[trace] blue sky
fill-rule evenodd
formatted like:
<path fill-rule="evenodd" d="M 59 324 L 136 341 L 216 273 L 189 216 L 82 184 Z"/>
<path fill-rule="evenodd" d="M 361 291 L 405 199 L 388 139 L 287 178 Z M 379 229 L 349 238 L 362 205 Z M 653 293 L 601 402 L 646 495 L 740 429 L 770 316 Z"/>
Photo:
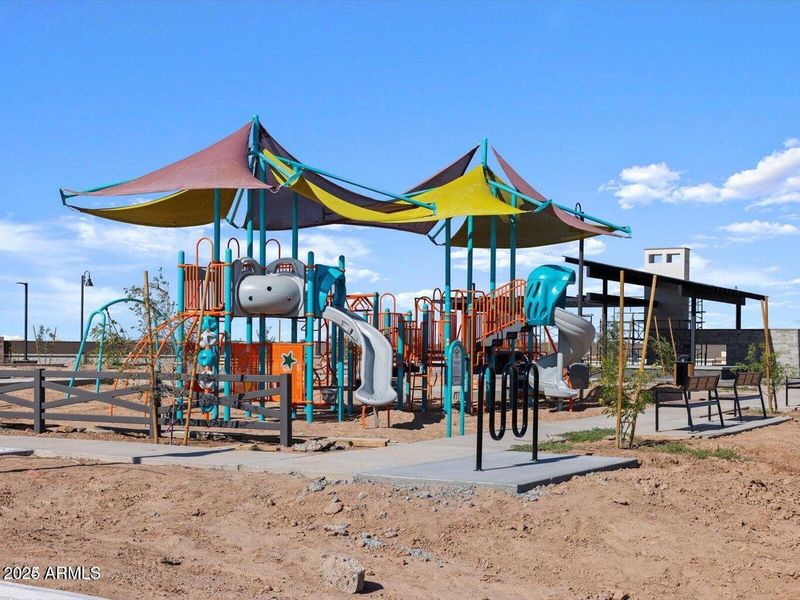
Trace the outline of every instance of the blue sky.
<path fill-rule="evenodd" d="M 799 9 L 797 3 L 387 3 L 0 3 L 0 68 L 2 120 L 0 154 L 0 335 L 21 336 L 22 293 L 15 280 L 31 281 L 31 323 L 57 327 L 61 339 L 77 338 L 80 273 L 89 268 L 97 285 L 88 291 L 87 307 L 118 296 L 124 286 L 140 282 L 142 270 L 163 266 L 172 277 L 178 248 L 191 249 L 199 231 L 143 229 L 79 216 L 60 206 L 58 187 L 86 187 L 134 177 L 197 150 L 231 132 L 256 113 L 280 141 L 305 161 L 386 189 L 399 190 L 422 179 L 486 136 L 541 191 L 565 205 L 580 201 L 588 212 L 633 227 L 633 240 L 607 239 L 588 245 L 594 259 L 641 267 L 643 247 L 689 245 L 693 251 L 693 279 L 769 294 L 773 327 L 800 327 L 800 269 L 797 265 L 800 219 L 800 86 L 797 76 Z M 443 252 L 420 237 L 360 228 L 321 229 L 304 231 L 300 243 L 332 261 L 342 251 L 348 256 L 351 291 L 393 291 L 405 299 L 443 283 Z M 554 259 L 573 248 L 556 247 L 523 252 L 520 269 Z M 710 325 L 731 325 L 734 310 L 724 305 L 708 305 Z M 745 309 L 745 326 L 759 325 L 759 307 Z M 478 284 L 486 280 L 485 257 L 479 257 Z"/>

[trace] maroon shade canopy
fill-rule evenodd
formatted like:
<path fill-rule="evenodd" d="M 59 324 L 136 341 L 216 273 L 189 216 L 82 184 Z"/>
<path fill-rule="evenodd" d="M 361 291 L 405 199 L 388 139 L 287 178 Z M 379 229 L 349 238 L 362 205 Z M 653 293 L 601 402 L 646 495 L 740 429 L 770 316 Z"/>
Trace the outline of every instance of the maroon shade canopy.
<path fill-rule="evenodd" d="M 249 122 L 223 139 L 192 155 L 150 173 L 129 181 L 92 191 L 83 192 L 70 190 L 62 190 L 69 195 L 114 196 L 170 192 L 180 190 L 247 189 L 268 188 L 269 184 L 263 183 L 253 176 L 248 165 L 248 151 L 251 123 Z"/>
<path fill-rule="evenodd" d="M 608 228 L 587 223 L 579 218 L 567 212 L 556 206 L 551 204 L 541 212 L 547 211 L 554 217 L 573 228 L 584 231 L 593 235 L 616 235 Z M 512 185 L 518 190 L 524 194 L 542 202 L 547 202 L 547 199 L 517 173 L 494 148 L 492 148 L 495 156 Z"/>

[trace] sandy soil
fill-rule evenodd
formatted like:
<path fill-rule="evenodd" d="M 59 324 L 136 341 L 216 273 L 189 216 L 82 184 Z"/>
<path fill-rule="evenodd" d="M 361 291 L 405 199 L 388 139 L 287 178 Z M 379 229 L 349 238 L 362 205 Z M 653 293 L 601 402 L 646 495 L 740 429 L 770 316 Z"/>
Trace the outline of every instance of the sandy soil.
<path fill-rule="evenodd" d="M 584 477 L 518 497 L 495 491 L 396 488 L 389 485 L 339 482 L 313 486 L 308 478 L 23 458 L 0 458 L 0 537 L 3 541 L 3 565 L 99 565 L 103 576 L 97 581 L 37 583 L 114 598 L 342 598 L 322 585 L 318 570 L 323 552 L 345 553 L 359 559 L 367 569 L 367 596 L 396 599 L 425 598 L 624 598 L 800 598 L 800 464 L 797 459 L 800 422 L 795 421 L 716 440 L 691 440 L 691 446 L 736 448 L 745 460 L 700 459 L 644 446 L 630 452 L 641 458 L 642 468 Z M 582 446 L 583 451 L 616 453 L 606 441 Z M 334 496 L 341 500 L 342 512 L 328 516 L 324 511 Z M 335 535 L 324 528 L 345 523 L 347 535 Z"/>

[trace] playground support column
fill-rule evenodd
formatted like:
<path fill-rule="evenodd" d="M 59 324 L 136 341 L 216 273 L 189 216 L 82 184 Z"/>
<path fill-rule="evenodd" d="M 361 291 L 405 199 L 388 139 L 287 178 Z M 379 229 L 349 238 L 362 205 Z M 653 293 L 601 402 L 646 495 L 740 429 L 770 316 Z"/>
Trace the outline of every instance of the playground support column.
<path fill-rule="evenodd" d="M 224 281 L 225 296 L 224 301 L 224 334 L 225 336 L 223 349 L 224 355 L 224 373 L 227 375 L 231 373 L 231 345 L 232 323 L 232 250 L 227 248 L 225 254 Z M 223 406 L 223 417 L 225 422 L 230 421 L 231 414 L 231 410 L 230 406 Z M 223 393 L 225 397 L 230 396 L 231 392 L 231 382 L 227 381 L 223 383 Z"/>
<path fill-rule="evenodd" d="M 583 317 L 583 297 L 584 275 L 584 239 L 580 238 L 579 243 L 578 285 L 577 310 L 579 316 Z M 579 402 L 583 402 L 584 398 L 584 390 L 580 389 L 578 393 Z M 576 203 L 575 210 L 582 215 L 582 206 L 580 203 Z M 590 358 L 591 356 L 591 349 L 590 351 Z M 583 217 L 579 217 L 583 220 Z"/>
<path fill-rule="evenodd" d="M 267 243 L 266 232 L 266 190 L 260 188 L 259 193 L 259 262 L 263 268 L 266 264 L 266 247 Z M 266 319 L 263 317 L 259 317 L 259 373 L 263 375 L 266 374 Z M 259 174 L 262 182 L 266 180 L 266 173 L 263 167 L 259 166 Z M 259 384 L 262 389 L 264 384 Z"/>
<path fill-rule="evenodd" d="M 373 309 L 372 320 L 373 320 L 372 324 L 377 330 L 379 327 L 380 301 L 380 297 L 378 292 L 374 292 L 373 297 Z"/>
<path fill-rule="evenodd" d="M 411 372 L 409 372 L 405 378 L 405 398 L 408 399 L 409 407 L 410 410 L 413 410 L 413 401 L 411 387 Z M 405 318 L 406 323 L 404 326 L 406 329 L 406 331 L 409 331 L 411 326 L 412 320 L 412 315 L 411 311 L 407 311 Z M 406 350 L 410 354 L 412 350 L 410 348 Z"/>
<path fill-rule="evenodd" d="M 516 261 L 517 239 L 517 223 L 516 216 L 510 215 L 509 246 L 509 281 L 512 282 L 516 279 Z M 516 360 L 516 339 L 512 338 L 510 341 L 510 360 L 513 365 Z M 510 290 L 511 304 L 511 308 L 512 314 L 516 314 L 516 299 L 514 293 L 513 282 Z M 517 204 L 517 198 L 515 194 L 511 194 L 511 206 L 516 208 Z"/>
<path fill-rule="evenodd" d="M 214 212 L 213 235 L 213 259 L 215 262 L 220 260 L 221 228 L 221 198 L 219 189 L 214 189 L 213 195 L 214 199 Z"/>
<path fill-rule="evenodd" d="M 336 358 L 337 378 L 337 417 L 340 422 L 344 420 L 344 333 L 341 327 L 336 326 L 335 331 Z M 345 257 L 340 255 L 338 261 L 338 266 L 341 271 L 345 273 Z"/>
<path fill-rule="evenodd" d="M 352 343 L 348 343 L 347 361 L 348 367 L 348 378 L 347 401 L 347 412 L 348 416 L 352 416 L 353 412 L 353 400 L 354 378 L 354 360 L 353 347 Z"/>
<path fill-rule="evenodd" d="M 246 225 L 247 226 L 246 251 L 247 257 L 252 258 L 253 256 L 253 222 L 250 216 L 250 207 L 248 207 L 248 217 Z M 246 343 L 251 344 L 253 340 L 252 327 L 253 322 L 252 317 L 246 317 L 245 334 L 245 339 Z"/>
<path fill-rule="evenodd" d="M 490 292 L 494 292 L 496 288 L 496 278 L 497 256 L 497 229 L 496 216 L 490 216 L 490 280 L 489 284 Z"/>
<path fill-rule="evenodd" d="M 405 346 L 405 320 L 402 314 L 399 314 L 397 324 L 397 342 L 396 357 L 397 373 L 396 382 L 397 404 L 398 410 L 403 410 L 404 398 L 405 360 L 404 362 Z"/>
<path fill-rule="evenodd" d="M 429 307 L 424 303 L 422 311 L 422 352 L 421 379 L 422 383 L 421 400 L 421 404 L 422 412 L 427 412 L 428 394 L 428 372 L 429 318 Z"/>
<path fill-rule="evenodd" d="M 305 403 L 306 420 L 309 424 L 313 422 L 313 389 L 314 377 L 313 366 L 314 352 L 313 348 L 315 292 L 314 279 L 315 270 L 314 263 L 314 253 L 310 251 L 308 255 L 306 274 L 307 283 L 306 284 L 306 319 L 305 352 L 304 364 L 305 368 Z"/>
<path fill-rule="evenodd" d="M 291 212 L 292 228 L 292 234 L 291 257 L 294 259 L 298 259 L 299 251 L 299 235 L 298 226 L 299 228 L 298 205 L 299 200 L 297 193 L 293 193 L 292 196 Z M 296 319 L 292 319 L 291 328 L 291 341 L 295 344 L 297 341 L 297 329 L 298 325 Z"/>
<path fill-rule="evenodd" d="M 451 219 L 447 218 L 445 222 L 445 279 L 444 302 L 444 348 L 448 345 L 451 340 Z"/>
<path fill-rule="evenodd" d="M 617 343 L 618 345 L 618 390 L 616 408 L 616 443 L 618 448 L 622 448 L 622 404 L 624 381 L 624 372 L 625 368 L 624 359 L 624 347 L 625 343 L 624 332 L 624 270 L 620 270 L 619 293 L 619 317 L 618 328 L 619 330 Z"/>
<path fill-rule="evenodd" d="M 181 316 L 185 309 L 185 273 L 184 269 L 185 259 L 185 254 L 182 250 L 178 252 L 178 271 L 177 280 L 176 303 L 178 315 Z M 184 347 L 184 322 L 181 317 L 176 332 L 176 372 L 181 375 L 184 371 L 183 357 Z M 183 383 L 182 379 L 178 379 L 176 386 L 179 396 L 183 387 Z M 182 418 L 182 411 L 177 411 L 174 417 L 178 420 Z"/>
<path fill-rule="evenodd" d="M 470 370 L 475 358 L 473 355 L 475 347 L 475 330 L 473 310 L 473 287 L 474 289 L 473 274 L 474 220 L 472 215 L 467 217 L 467 313 L 468 324 L 464 325 L 469 336 L 467 343 L 468 360 L 470 365 Z M 472 406 L 471 402 L 472 398 L 472 382 L 470 377 L 470 383 L 467 388 L 469 406 Z"/>

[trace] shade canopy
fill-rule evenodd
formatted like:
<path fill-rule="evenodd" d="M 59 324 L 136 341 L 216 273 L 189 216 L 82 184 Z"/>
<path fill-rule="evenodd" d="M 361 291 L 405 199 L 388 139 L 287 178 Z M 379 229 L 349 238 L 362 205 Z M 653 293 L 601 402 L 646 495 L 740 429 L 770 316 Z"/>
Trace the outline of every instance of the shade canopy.
<path fill-rule="evenodd" d="M 473 216 L 473 243 L 475 247 L 491 247 L 490 231 L 495 221 L 497 247 L 508 247 L 513 218 L 516 224 L 516 240 L 519 247 L 541 246 L 627 230 L 588 216 L 590 223 L 549 201 L 526 181 L 495 151 L 495 155 L 510 183 L 500 180 L 486 164 L 486 145 L 479 166 L 467 171 L 479 147 L 474 147 L 439 171 L 402 194 L 384 192 L 343 179 L 299 161 L 271 136 L 256 118 L 221 140 L 183 159 L 132 180 L 83 191 L 61 190 L 62 202 L 73 209 L 99 217 L 132 224 L 162 227 L 196 226 L 213 222 L 215 190 L 219 191 L 221 216 L 237 210 L 236 191 L 245 191 L 247 207 L 244 222 L 260 229 L 260 198 L 264 198 L 264 227 L 270 231 L 338 224 L 391 228 L 421 234 L 429 233 L 435 222 L 454 217 Z M 125 196 L 167 193 L 164 197 L 132 205 L 102 208 L 85 208 L 68 204 L 67 199 L 77 196 Z M 467 246 L 467 232 L 464 224 L 451 241 L 457 246 Z M 352 188 L 375 194 L 371 197 Z"/>
<path fill-rule="evenodd" d="M 541 203 L 537 209 L 515 217 L 516 221 L 516 246 L 521 248 L 543 246 L 572 241 L 600 235 L 620 235 L 615 232 L 615 228 L 589 223 L 557 206 L 521 177 L 494 148 L 495 157 L 514 188 L 523 194 Z M 473 221 L 472 243 L 474 248 L 491 248 L 492 217 L 475 217 Z M 495 217 L 496 248 L 510 248 L 512 223 L 510 218 Z M 466 221 L 452 238 L 452 245 L 465 248 L 468 244 L 468 229 Z M 505 192 L 497 195 L 505 202 L 512 202 L 512 194 Z M 523 201 L 518 199 L 515 204 L 519 205 Z"/>
<path fill-rule="evenodd" d="M 423 234 L 427 233 L 432 227 L 431 222 L 392 222 L 352 220 L 335 211 L 332 207 L 319 201 L 315 194 L 301 195 L 299 190 L 281 186 L 272 169 L 265 169 L 264 178 L 274 187 L 266 196 L 267 206 L 265 224 L 267 230 L 276 231 L 292 229 L 292 205 L 296 202 L 298 228 L 304 228 L 334 224 L 347 224 L 388 228 Z M 356 210 L 360 208 L 387 214 L 407 209 L 407 205 L 379 200 L 348 188 L 314 171 L 308 170 L 303 173 L 304 181 L 318 189 L 318 196 L 329 195 L 350 205 Z M 433 175 L 404 192 L 408 194 L 437 187 L 448 183 L 463 175 L 479 147 L 475 146 Z M 260 148 L 270 154 L 296 162 L 301 162 L 274 138 L 263 126 L 259 126 L 260 131 L 259 142 Z M 248 204 L 247 218 L 251 219 L 254 228 L 259 229 L 260 223 L 258 192 L 252 192 Z"/>
<path fill-rule="evenodd" d="M 129 206 L 93 209 L 89 208 L 79 208 L 80 212 L 98 217 L 125 223 L 169 228 L 206 225 L 214 220 L 213 190 L 186 190 L 151 201 Z M 230 211 L 237 190 L 224 189 L 220 190 L 221 204 L 221 214 L 226 214 Z"/>
<path fill-rule="evenodd" d="M 135 179 L 121 183 L 85 191 L 62 190 L 62 194 L 67 197 L 78 196 L 119 196 L 172 192 L 180 190 L 247 189 L 267 188 L 269 186 L 253 176 L 248 165 L 248 143 L 251 124 L 247 123 L 239 129 L 225 138 L 190 156 Z"/>
<path fill-rule="evenodd" d="M 396 200 L 383 204 L 393 206 L 392 212 L 377 210 L 373 207 L 358 206 L 325 190 L 308 180 L 302 172 L 295 170 L 271 153 L 264 151 L 273 175 L 281 184 L 306 198 L 312 199 L 349 221 L 371 224 L 384 223 L 431 223 L 447 218 L 469 215 L 505 215 L 520 214 L 524 212 L 495 197 L 486 181 L 483 167 L 479 165 L 467 173 L 443 185 L 414 195 L 413 200 L 436 208 L 419 206 L 405 200 Z"/>

